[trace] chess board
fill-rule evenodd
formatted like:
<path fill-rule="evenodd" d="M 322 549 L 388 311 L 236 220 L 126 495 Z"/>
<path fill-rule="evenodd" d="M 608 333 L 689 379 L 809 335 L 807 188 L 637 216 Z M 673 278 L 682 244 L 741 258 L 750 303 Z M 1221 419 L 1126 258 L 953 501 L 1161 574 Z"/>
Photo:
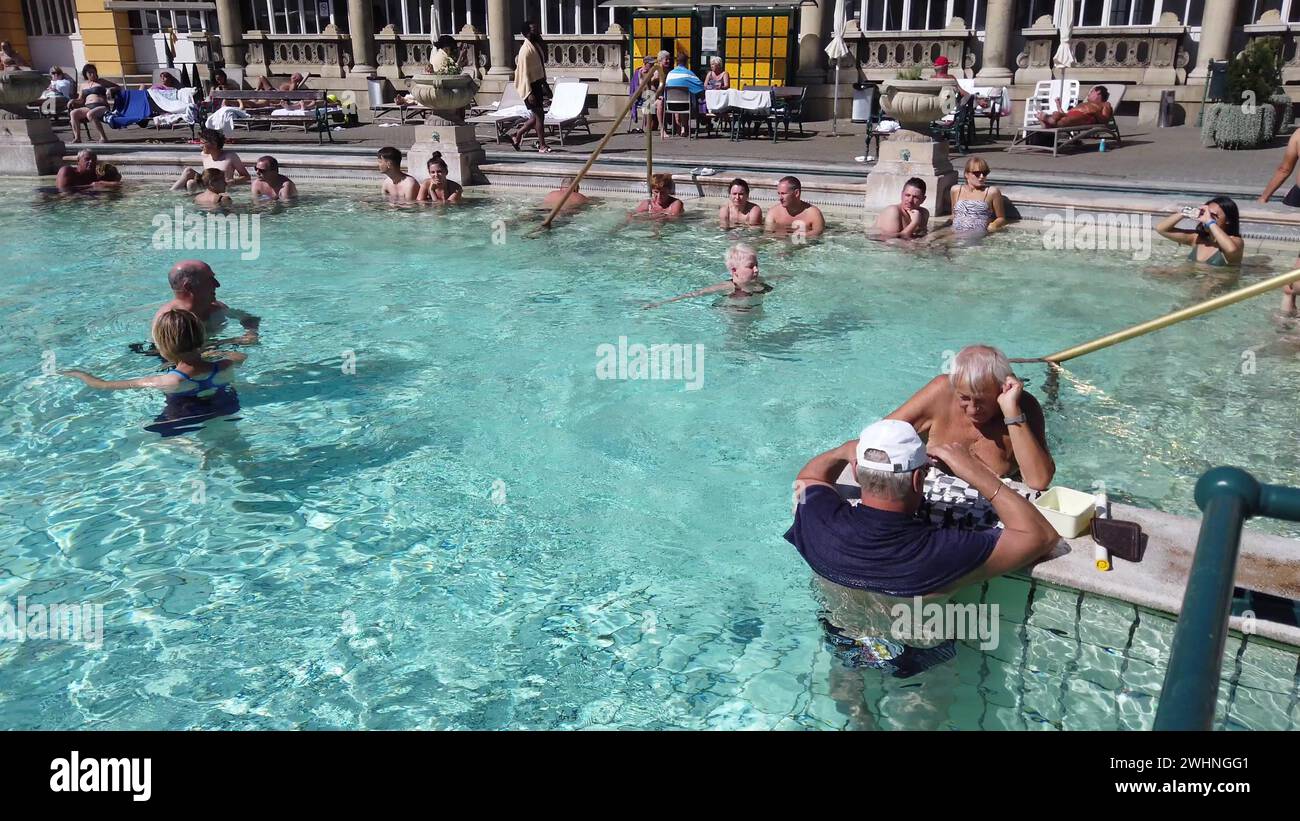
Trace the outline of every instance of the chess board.
<path fill-rule="evenodd" d="M 918 518 L 927 519 L 936 525 L 967 530 L 980 530 L 1002 526 L 989 502 L 962 479 L 932 469 L 925 480 L 925 496 L 916 514 Z M 860 497 L 860 489 L 847 466 L 835 484 L 842 498 L 856 504 Z M 1032 502 L 1043 494 L 1013 480 L 1003 479 L 1004 486 Z"/>

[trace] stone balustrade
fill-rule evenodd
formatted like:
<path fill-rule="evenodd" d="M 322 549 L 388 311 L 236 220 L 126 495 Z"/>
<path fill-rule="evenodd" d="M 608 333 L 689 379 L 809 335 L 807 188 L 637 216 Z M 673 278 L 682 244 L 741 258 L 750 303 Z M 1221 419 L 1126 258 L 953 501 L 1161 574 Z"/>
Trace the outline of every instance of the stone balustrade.
<path fill-rule="evenodd" d="M 546 66 L 548 77 L 564 77 L 587 81 L 597 81 L 621 83 L 627 81 L 628 40 L 621 27 L 615 24 L 604 34 L 578 35 L 549 35 L 544 39 L 547 62 Z M 517 34 L 514 38 L 517 46 L 523 39 Z"/>
<path fill-rule="evenodd" d="M 1257 22 L 1243 27 L 1249 41 L 1271 37 L 1279 38 L 1281 42 L 1283 63 L 1282 72 L 1283 84 L 1300 83 L 1300 24 L 1294 23 L 1289 24 L 1282 20 L 1278 11 L 1272 10 L 1262 15 Z"/>
<path fill-rule="evenodd" d="M 283 35 L 259 31 L 246 32 L 243 37 L 246 48 L 246 67 L 249 76 L 273 75 L 277 76 L 301 72 L 327 78 L 344 78 L 352 64 L 350 38 L 330 25 L 321 34 Z"/>
<path fill-rule="evenodd" d="M 433 51 L 432 38 L 426 34 L 397 34 L 391 26 L 387 26 L 376 35 L 377 75 L 395 81 L 423 73 Z M 475 76 L 480 78 L 490 65 L 488 38 L 467 24 L 461 32 L 454 36 L 458 44 L 468 45 L 470 50 L 470 65 Z"/>
<path fill-rule="evenodd" d="M 1071 40 L 1075 64 L 1067 69 L 1067 75 L 1083 82 L 1116 82 L 1164 86 L 1181 85 L 1186 82 L 1189 54 L 1183 47 L 1187 29 L 1172 12 L 1165 12 L 1156 25 L 1125 27 L 1080 27 L 1074 29 Z M 1022 30 L 1026 45 L 1017 58 L 1016 84 L 1030 84 L 1053 78 L 1053 57 L 1059 42 L 1058 32 L 1051 24 L 1051 18 L 1045 15 L 1036 21 L 1033 27 Z"/>
<path fill-rule="evenodd" d="M 922 68 L 924 78 L 932 75 L 934 60 L 940 56 L 946 56 L 950 63 L 949 73 L 957 77 L 971 77 L 975 66 L 975 54 L 971 47 L 973 35 L 961 18 L 954 18 L 949 27 L 942 30 L 907 31 L 903 32 L 860 31 L 855 20 L 848 21 L 845 31 L 845 40 L 851 51 L 855 49 L 862 72 L 868 80 L 877 81 L 896 78 L 898 72 L 916 67 Z"/>

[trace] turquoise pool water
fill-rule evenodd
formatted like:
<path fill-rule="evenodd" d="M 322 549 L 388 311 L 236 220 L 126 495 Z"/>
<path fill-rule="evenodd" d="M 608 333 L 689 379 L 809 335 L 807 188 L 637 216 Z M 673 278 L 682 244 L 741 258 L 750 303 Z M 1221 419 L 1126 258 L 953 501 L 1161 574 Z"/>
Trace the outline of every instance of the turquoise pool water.
<path fill-rule="evenodd" d="M 944 256 L 916 257 L 845 236 L 797 249 L 774 243 L 759 247 L 765 274 L 787 274 L 759 312 L 731 313 L 700 299 L 642 312 L 641 305 L 721 280 L 726 239 L 706 223 L 616 230 L 620 208 L 603 207 L 544 238 L 523 238 L 524 204 L 502 199 L 444 214 L 324 197 L 260 216 L 261 257 L 241 262 L 238 251 L 154 250 L 152 220 L 177 202 L 159 191 L 116 201 L 43 203 L 26 189 L 5 187 L 0 236 L 0 600 L 103 603 L 107 622 L 102 650 L 51 642 L 0 642 L 0 726 L 29 728 L 784 727 L 1149 727 L 1171 632 L 1170 620 L 1103 600 L 1079 609 L 1076 594 L 1008 579 L 971 594 L 1003 603 L 1000 647 L 985 653 L 963 644 L 955 662 L 907 681 L 839 673 L 822 643 L 807 568 L 781 536 L 788 522 L 790 480 L 805 460 L 896 406 L 942 367 L 945 351 L 987 340 L 1015 355 L 1041 355 L 1196 301 L 1209 282 L 1142 272 L 1177 256 L 1160 247 L 1150 264 L 1106 254 L 1046 253 L 1035 235 L 1008 235 Z M 1117 500 L 1190 514 L 1194 479 L 1212 464 L 1245 464 L 1267 480 L 1300 485 L 1293 396 L 1300 360 L 1271 324 L 1271 296 L 1074 362 L 1047 411 L 1059 482 L 1084 489 L 1100 479 Z M 162 405 L 148 392 L 98 393 L 41 372 L 44 361 L 118 378 L 142 373 L 145 361 L 125 346 L 145 338 L 171 262 L 189 255 L 212 262 L 227 302 L 263 317 L 263 336 L 241 377 L 242 418 L 169 440 L 143 430 Z M 1223 726 L 1287 728 L 1296 723 L 1295 654 L 1253 641 L 1228 647 L 1220 712 Z M 696 391 L 675 380 L 597 380 L 600 345 L 703 345 L 703 376 Z M 1031 391 L 1043 396 L 1044 369 L 1026 367 Z"/>

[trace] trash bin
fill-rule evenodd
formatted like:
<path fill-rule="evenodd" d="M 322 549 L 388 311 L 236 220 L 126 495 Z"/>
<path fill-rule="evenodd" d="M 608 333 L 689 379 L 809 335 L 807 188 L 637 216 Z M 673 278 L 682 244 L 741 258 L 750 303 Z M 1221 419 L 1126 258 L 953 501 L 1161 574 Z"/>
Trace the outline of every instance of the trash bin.
<path fill-rule="evenodd" d="M 1175 94 L 1174 90 L 1163 90 L 1160 97 L 1157 126 L 1161 128 L 1171 127 L 1173 122 L 1175 103 Z"/>
<path fill-rule="evenodd" d="M 851 113 L 851 121 L 855 123 L 866 123 L 871 121 L 875 104 L 877 89 L 876 84 L 859 82 L 853 84 L 853 97 Z"/>
<path fill-rule="evenodd" d="M 368 78 L 369 98 L 369 105 L 372 107 L 380 105 L 385 102 L 384 91 L 384 85 L 385 79 L 372 76 Z"/>

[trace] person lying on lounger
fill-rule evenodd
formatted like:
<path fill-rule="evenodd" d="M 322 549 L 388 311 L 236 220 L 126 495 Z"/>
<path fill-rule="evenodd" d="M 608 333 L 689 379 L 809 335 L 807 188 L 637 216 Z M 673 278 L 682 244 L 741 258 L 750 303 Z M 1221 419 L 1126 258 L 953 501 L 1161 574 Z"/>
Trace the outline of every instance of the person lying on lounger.
<path fill-rule="evenodd" d="M 1113 113 L 1112 108 L 1108 101 L 1110 91 L 1099 84 L 1090 90 L 1085 101 L 1078 104 L 1068 111 L 1061 113 L 1045 114 L 1040 111 L 1035 114 L 1042 125 L 1051 128 L 1056 128 L 1108 123 Z M 1056 102 L 1059 109 L 1061 101 L 1059 97 Z"/>

